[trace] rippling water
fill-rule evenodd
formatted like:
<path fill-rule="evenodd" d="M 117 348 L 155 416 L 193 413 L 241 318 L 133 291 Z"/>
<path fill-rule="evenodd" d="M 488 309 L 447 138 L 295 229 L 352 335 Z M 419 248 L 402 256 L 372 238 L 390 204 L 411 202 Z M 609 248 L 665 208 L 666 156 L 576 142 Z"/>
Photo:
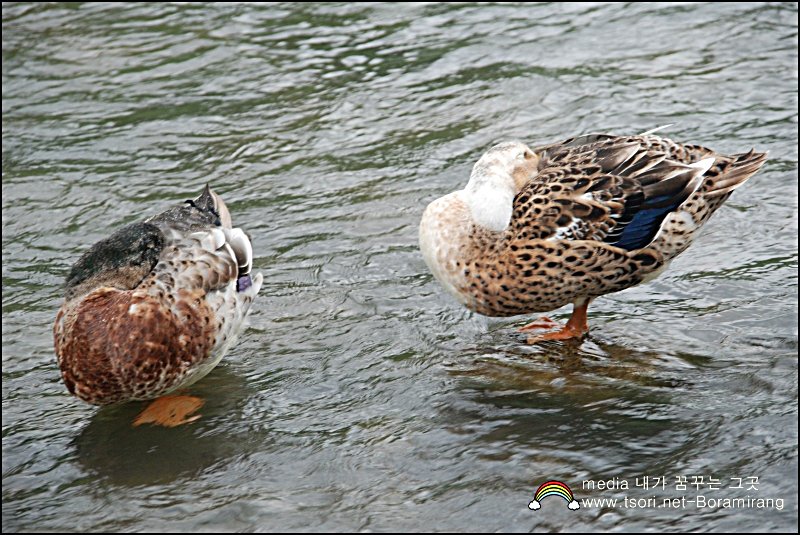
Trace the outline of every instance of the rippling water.
<path fill-rule="evenodd" d="M 797 371 L 797 5 L 725 4 L 354 5 L 8 4 L 3 7 L 2 191 L 3 530 L 639 530 L 698 531 L 797 530 L 798 452 Z M 512 333 L 525 318 L 489 322 L 458 307 L 430 276 L 417 249 L 417 224 L 426 203 L 465 184 L 473 162 L 494 142 L 515 137 L 536 144 L 595 130 L 636 133 L 671 122 L 670 136 L 727 151 L 770 150 L 770 161 L 711 220 L 704 235 L 655 282 L 595 301 L 591 335 L 582 343 L 521 346 Z M 191 390 L 208 400 L 198 423 L 173 430 L 130 427 L 141 403 L 99 410 L 69 397 L 59 377 L 50 335 L 65 273 L 84 249 L 113 230 L 196 194 L 207 180 L 225 196 L 236 223 L 250 231 L 265 283 L 240 342 L 214 372 Z M 534 513 L 526 508 L 539 484 L 549 479 L 565 481 L 579 498 L 714 497 L 783 498 L 784 509 L 590 506 L 571 512 L 554 498 Z M 630 489 L 584 491 L 582 480 L 628 480 Z M 643 476 L 669 478 L 665 490 L 634 487 Z M 720 479 L 720 490 L 690 486 L 697 476 Z M 678 475 L 688 477 L 688 491 L 675 489 Z M 758 490 L 747 489 L 750 477 L 758 477 Z"/>

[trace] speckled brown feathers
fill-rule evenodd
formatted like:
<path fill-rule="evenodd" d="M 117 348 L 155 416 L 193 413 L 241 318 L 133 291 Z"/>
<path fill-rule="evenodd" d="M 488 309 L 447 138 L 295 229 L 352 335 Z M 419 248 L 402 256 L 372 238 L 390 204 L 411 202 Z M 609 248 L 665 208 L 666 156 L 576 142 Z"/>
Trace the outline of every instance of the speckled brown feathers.
<path fill-rule="evenodd" d="M 64 382 L 70 392 L 85 401 L 97 405 L 154 398 L 191 384 L 205 375 L 217 364 L 238 333 L 249 308 L 262 283 L 261 274 L 249 277 L 252 254 L 249 241 L 240 229 L 232 228 L 227 208 L 216 194 L 207 188 L 200 197 L 166 211 L 143 222 L 126 226 L 96 244 L 76 262 L 67 278 L 64 304 L 58 313 L 54 327 L 55 349 Z"/>
<path fill-rule="evenodd" d="M 163 306 L 163 301 L 141 291 L 133 292 L 104 287 L 60 311 L 56 321 L 56 348 L 64 382 L 71 393 L 92 404 L 106 404 L 139 399 L 150 399 L 169 392 L 184 381 L 197 363 L 207 359 L 214 342 L 213 314 L 198 292 L 177 291 L 174 309 Z"/>
<path fill-rule="evenodd" d="M 726 156 L 697 145 L 682 145 L 656 135 L 622 136 L 593 133 L 530 150 L 522 143 L 505 143 L 492 148 L 476 165 L 467 188 L 436 200 L 426 209 L 420 228 L 420 244 L 427 263 L 444 286 L 469 308 L 488 316 L 504 316 L 549 311 L 569 303 L 583 306 L 597 296 L 619 291 L 656 277 L 674 257 L 691 244 L 703 224 L 734 190 L 761 167 L 767 155 L 755 152 Z M 490 222 L 503 217 L 503 200 L 509 198 L 511 211 L 504 229 L 489 228 L 478 223 L 478 216 Z M 532 160 L 537 163 L 523 182 L 517 178 L 523 165 Z"/>

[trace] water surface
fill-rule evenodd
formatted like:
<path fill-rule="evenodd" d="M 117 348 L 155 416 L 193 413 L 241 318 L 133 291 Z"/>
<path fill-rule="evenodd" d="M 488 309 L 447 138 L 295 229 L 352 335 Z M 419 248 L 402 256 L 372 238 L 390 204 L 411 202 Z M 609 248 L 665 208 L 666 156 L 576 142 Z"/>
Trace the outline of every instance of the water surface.
<path fill-rule="evenodd" d="M 436 5 L 340 4 L 217 5 L 11 4 L 3 6 L 2 194 L 3 530 L 227 530 L 702 531 L 797 530 L 797 184 L 797 5 L 725 4 Z M 488 321 L 461 308 L 432 280 L 417 248 L 417 224 L 426 203 L 465 184 L 474 161 L 494 143 L 516 137 L 534 145 L 593 130 L 632 134 L 672 122 L 668 135 L 725 151 L 770 150 L 770 161 L 711 219 L 703 236 L 655 282 L 596 300 L 590 312 L 592 334 L 581 343 L 524 347 L 512 334 L 527 318 Z M 224 196 L 236 222 L 253 234 L 256 267 L 266 278 L 247 330 L 220 366 L 191 390 L 207 400 L 198 423 L 178 429 L 131 428 L 141 403 L 99 410 L 68 396 L 55 363 L 51 331 L 67 269 L 88 246 L 119 228 L 197 194 L 207 181 Z M 538 484 L 550 479 L 566 481 L 580 498 L 752 497 L 783 498 L 784 509 L 589 506 L 573 513 L 552 497 L 536 512 L 526 509 Z M 632 488 L 588 492 L 581 481 L 626 479 Z M 635 477 L 667 477 L 666 489 L 634 488 Z M 721 480 L 719 491 L 690 486 L 698 476 Z M 726 488 L 758 476 L 758 490 Z M 688 477 L 688 490 L 675 489 L 678 475 Z"/>

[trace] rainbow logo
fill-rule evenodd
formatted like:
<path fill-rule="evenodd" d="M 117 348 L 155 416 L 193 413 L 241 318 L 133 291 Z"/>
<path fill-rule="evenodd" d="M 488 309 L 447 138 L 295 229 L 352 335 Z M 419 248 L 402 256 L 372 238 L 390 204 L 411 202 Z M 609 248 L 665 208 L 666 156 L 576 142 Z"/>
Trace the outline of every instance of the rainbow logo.
<path fill-rule="evenodd" d="M 568 485 L 559 481 L 552 480 L 546 482 L 539 486 L 532 501 L 528 505 L 529 509 L 533 510 L 537 510 L 541 508 L 541 501 L 545 498 L 554 495 L 564 498 L 567 503 L 570 510 L 576 510 L 580 508 L 580 504 L 575 500 L 572 492 Z"/>

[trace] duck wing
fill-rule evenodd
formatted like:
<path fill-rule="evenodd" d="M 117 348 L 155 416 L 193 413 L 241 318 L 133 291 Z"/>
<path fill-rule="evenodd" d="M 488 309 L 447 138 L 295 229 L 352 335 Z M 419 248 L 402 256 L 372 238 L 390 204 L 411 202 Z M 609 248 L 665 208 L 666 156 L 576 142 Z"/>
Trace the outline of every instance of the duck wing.
<path fill-rule="evenodd" d="M 667 150 L 650 139 L 656 136 L 633 136 L 621 137 L 608 134 L 590 134 L 535 149 L 541 160 L 538 174 L 527 183 L 515 197 L 512 223 L 516 235 L 530 239 L 583 240 L 601 241 L 630 251 L 644 247 L 653 239 L 666 215 L 681 205 L 702 182 L 702 176 L 714 162 L 713 156 L 688 164 L 672 158 Z"/>

